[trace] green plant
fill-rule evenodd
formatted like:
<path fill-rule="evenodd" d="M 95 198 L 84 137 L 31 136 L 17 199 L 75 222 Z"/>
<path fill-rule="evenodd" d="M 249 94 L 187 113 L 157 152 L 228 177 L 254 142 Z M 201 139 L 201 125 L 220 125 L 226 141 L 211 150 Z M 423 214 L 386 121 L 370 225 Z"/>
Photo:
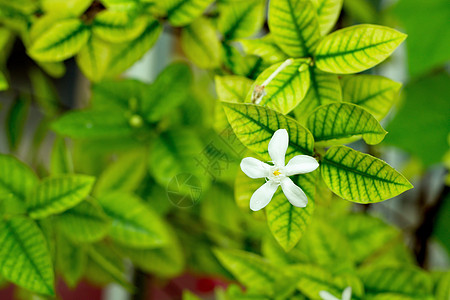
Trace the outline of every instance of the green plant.
<path fill-rule="evenodd" d="M 387 134 L 380 123 L 396 102 L 402 84 L 384 77 L 364 72 L 386 60 L 407 36 L 389 27 L 365 24 L 351 26 L 333 31 L 343 5 L 343 0 L 271 0 L 268 5 L 268 32 L 263 37 L 248 39 L 262 30 L 266 1 L 157 0 L 0 1 L 0 48 L 5 55 L 1 61 L 0 90 L 15 89 L 4 63 L 15 38 L 20 39 L 34 63 L 28 74 L 33 92 L 33 104 L 28 95 L 20 92 L 9 110 L 6 124 L 10 152 L 18 157 L 30 105 L 37 104 L 43 117 L 33 137 L 33 148 L 26 154 L 29 166 L 10 155 L 0 155 L 0 277 L 34 294 L 55 297 L 55 275 L 74 288 L 83 277 L 100 285 L 115 281 L 131 292 L 145 287 L 135 286 L 126 279 L 124 258 L 129 258 L 135 268 L 160 278 L 173 278 L 187 269 L 237 280 L 248 289 L 244 292 L 235 284 L 217 292 L 217 299 L 318 299 L 321 290 L 338 297 L 347 286 L 352 288 L 352 299 L 438 299 L 449 292 L 448 272 L 434 276 L 416 266 L 397 229 L 369 215 L 350 211 L 350 203 L 375 204 L 394 197 L 414 187 L 406 177 L 375 155 L 372 150 Z M 292 206 L 280 190 L 263 212 L 250 212 L 250 196 L 265 181 L 247 178 L 237 167 L 243 156 L 255 156 L 269 162 L 268 143 L 278 129 L 285 129 L 290 139 L 285 161 L 299 155 L 313 156 L 320 165 L 316 171 L 291 177 L 308 199 L 306 207 Z M 183 50 L 183 61 L 171 63 L 150 84 L 119 76 L 155 45 L 164 27 L 173 34 Z M 66 69 L 64 61 L 72 58 L 90 83 L 91 98 L 81 109 L 68 109 L 62 105 L 50 77 L 63 77 Z M 167 198 L 179 174 L 190 174 L 200 182 L 197 192 L 202 194 L 199 204 L 187 210 L 173 206 Z M 44 161 L 39 153 L 49 132 L 55 134 L 51 153 Z M 224 160 L 215 162 L 223 170 L 214 172 L 210 163 L 218 154 Z M 366 154 L 346 145 L 354 142 L 371 153 Z M 192 190 L 176 186 L 178 195 L 191 195 Z M 217 98 L 209 92 L 214 77 Z M 195 299 L 194 295 L 185 292 L 184 299 Z"/>

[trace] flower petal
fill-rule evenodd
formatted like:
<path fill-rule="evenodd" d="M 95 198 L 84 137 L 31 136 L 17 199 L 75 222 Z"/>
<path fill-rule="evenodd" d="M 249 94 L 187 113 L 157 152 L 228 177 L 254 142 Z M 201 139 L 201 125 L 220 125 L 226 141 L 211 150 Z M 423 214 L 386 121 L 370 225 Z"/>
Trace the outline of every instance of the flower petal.
<path fill-rule="evenodd" d="M 290 178 L 286 177 L 281 181 L 281 185 L 283 192 L 289 201 L 293 206 L 300 207 L 306 207 L 308 200 L 306 195 L 301 188 L 294 184 L 294 183 Z"/>
<path fill-rule="evenodd" d="M 285 166 L 285 155 L 288 147 L 289 141 L 289 139 L 288 134 L 286 129 L 278 129 L 273 135 L 273 136 L 270 141 L 268 147 L 268 151 L 271 158 L 275 165 L 280 166 Z"/>
<path fill-rule="evenodd" d="M 284 169 L 286 176 L 290 176 L 298 174 L 303 174 L 311 172 L 318 168 L 319 164 L 315 158 L 307 155 L 297 155 L 290 160 Z"/>
<path fill-rule="evenodd" d="M 272 181 L 268 181 L 254 192 L 250 200 L 250 209 L 254 211 L 257 211 L 265 207 L 271 200 L 278 187 L 278 184 Z"/>
<path fill-rule="evenodd" d="M 269 175 L 270 170 L 270 166 L 267 164 L 255 158 L 251 157 L 247 157 L 241 160 L 240 166 L 243 172 L 249 177 L 254 179 L 268 177 Z"/>
<path fill-rule="evenodd" d="M 337 298 L 333 295 L 326 291 L 321 291 L 320 290 L 319 295 L 323 300 L 340 300 Z"/>
<path fill-rule="evenodd" d="M 350 286 L 345 289 L 344 290 L 342 294 L 342 300 L 351 300 L 352 290 L 352 288 Z"/>

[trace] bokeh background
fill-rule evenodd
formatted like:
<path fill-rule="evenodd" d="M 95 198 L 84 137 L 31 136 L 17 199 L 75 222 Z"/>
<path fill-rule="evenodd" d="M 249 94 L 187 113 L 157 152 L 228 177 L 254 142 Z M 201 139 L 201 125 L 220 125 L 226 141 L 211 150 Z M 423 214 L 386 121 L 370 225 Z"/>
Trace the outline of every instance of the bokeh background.
<path fill-rule="evenodd" d="M 368 149 L 401 171 L 416 187 L 392 200 L 373 205 L 355 205 L 354 210 L 365 210 L 400 228 L 404 233 L 407 245 L 413 252 L 419 265 L 430 270 L 446 270 L 449 266 L 450 240 L 450 203 L 448 170 L 450 166 L 450 82 L 449 78 L 450 40 L 450 2 L 446 0 L 345 0 L 343 10 L 337 24 L 337 28 L 363 23 L 378 24 L 393 27 L 408 34 L 408 38 L 387 62 L 371 70 L 370 74 L 382 75 L 404 84 L 400 98 L 394 109 L 381 125 L 389 132 L 380 147 Z M 21 159 L 36 167 L 46 164 L 54 136 L 48 134 L 39 148 L 34 147 L 38 130 L 43 116 L 37 105 L 40 97 L 53 97 L 64 110 L 86 106 L 90 95 L 90 82 L 81 73 L 73 59 L 65 62 L 66 72 L 63 77 L 50 80 L 55 89 L 50 91 L 41 91 L 34 75 L 37 66 L 26 54 L 25 48 L 19 39 L 3 30 L 0 25 L 0 68 L 8 70 L 10 89 L 0 93 L 0 153 L 14 152 Z M 147 293 L 131 296 L 119 286 L 114 284 L 102 289 L 84 280 L 75 290 L 69 290 L 61 281 L 57 287 L 63 299 L 162 299 L 178 299 L 183 289 L 190 289 L 206 299 L 214 299 L 212 291 L 218 286 L 225 286 L 228 282 L 222 278 L 189 271 L 177 278 L 169 281 L 162 281 L 144 276 L 137 276 L 137 285 L 147 285 Z M 124 77 L 151 82 L 167 64 L 184 56 L 177 33 L 166 28 L 155 46 L 139 61 L 124 73 Z M 26 119 L 21 139 L 17 149 L 11 149 L 11 136 L 8 132 L 8 117 L 13 101 L 29 101 L 33 102 L 27 112 L 19 117 Z M 205 78 L 205 98 L 215 98 L 213 80 L 208 75 L 197 70 L 197 76 Z M 0 299 L 11 299 L 16 292 L 14 286 L 6 286 L 0 292 Z M 167 205 L 174 205 L 166 198 Z M 356 143 L 354 147 L 365 147 Z"/>

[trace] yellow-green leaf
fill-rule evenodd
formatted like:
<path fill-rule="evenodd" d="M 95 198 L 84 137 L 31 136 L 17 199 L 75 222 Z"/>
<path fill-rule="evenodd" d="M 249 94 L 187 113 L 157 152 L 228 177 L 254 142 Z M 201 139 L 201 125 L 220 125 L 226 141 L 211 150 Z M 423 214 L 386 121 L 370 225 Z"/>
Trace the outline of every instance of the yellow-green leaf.
<path fill-rule="evenodd" d="M 116 75 L 121 73 L 130 67 L 144 55 L 156 42 L 162 29 L 161 24 L 157 20 L 147 17 L 148 22 L 147 25 L 140 35 L 128 42 L 115 45 L 112 45 L 110 62 L 108 68 L 108 73 L 111 75 Z"/>
<path fill-rule="evenodd" d="M 57 216 L 57 222 L 62 232 L 72 241 L 78 243 L 88 242 L 89 243 L 97 241 L 103 238 L 109 231 L 111 223 L 109 219 L 98 204 L 94 202 L 85 201 Z"/>
<path fill-rule="evenodd" d="M 248 288 L 264 292 L 270 295 L 274 294 L 277 289 L 279 283 L 286 279 L 282 271 L 277 267 L 271 264 L 263 258 L 255 254 L 241 250 L 227 249 L 215 249 L 214 253 L 224 267 L 230 271 L 239 281 L 241 283 Z"/>
<path fill-rule="evenodd" d="M 245 77 L 241 76 L 231 75 L 226 76 L 216 76 L 215 78 L 216 92 L 218 96 L 219 100 L 229 102 L 234 102 L 236 103 L 243 102 L 246 96 L 250 90 L 252 85 L 253 81 Z"/>
<path fill-rule="evenodd" d="M 346 76 L 341 79 L 343 99 L 346 102 L 350 102 L 361 106 L 369 112 L 379 121 L 385 117 L 398 98 L 400 87 L 401 89 L 402 84 L 381 76 L 373 75 L 359 75 L 355 76 Z"/>
<path fill-rule="evenodd" d="M 9 196 L 11 197 L 10 201 L 24 202 L 26 198 L 38 183 L 38 179 L 34 172 L 26 165 L 18 160 L 12 156 L 8 155 L 0 154 L 0 197 Z"/>
<path fill-rule="evenodd" d="M 184 26 L 190 24 L 193 20 L 198 18 L 203 12 L 214 0 L 168 0 L 166 1 L 157 1 L 156 5 L 160 10 L 164 11 L 171 25 L 176 26 Z"/>
<path fill-rule="evenodd" d="M 298 242 L 309 225 L 315 206 L 314 196 L 315 192 L 315 182 L 316 172 L 308 174 L 300 175 L 297 182 L 307 196 L 308 200 L 308 205 L 304 208 L 294 207 L 287 199 L 282 191 L 278 190 L 269 204 L 266 208 L 266 212 L 268 225 L 277 242 L 281 245 L 286 252 L 290 251 Z"/>
<path fill-rule="evenodd" d="M 76 57 L 76 61 L 79 67 L 85 76 L 92 81 L 96 82 L 101 80 L 105 75 L 107 71 L 109 61 L 111 53 L 110 47 L 105 43 L 94 36 L 91 36 L 86 43 L 79 52 Z"/>
<path fill-rule="evenodd" d="M 0 91 L 6 90 L 10 87 L 9 86 L 8 82 L 6 78 L 2 72 L 0 72 Z"/>
<path fill-rule="evenodd" d="M 117 43 L 129 41 L 138 37 L 147 26 L 147 17 L 143 15 L 141 16 L 135 17 L 123 11 L 105 10 L 96 15 L 92 25 L 92 29 L 94 34 L 105 41 L 113 43 Z"/>
<path fill-rule="evenodd" d="M 74 289 L 82 277 L 84 271 L 86 267 L 87 260 L 87 256 L 85 251 L 82 246 L 74 244 L 64 237 L 63 235 L 59 234 L 56 238 L 57 246 L 56 257 L 56 261 L 57 269 L 59 270 L 67 285 Z"/>
<path fill-rule="evenodd" d="M 286 114 L 293 110 L 304 98 L 308 90 L 310 82 L 310 78 L 308 64 L 309 61 L 304 59 L 297 59 L 287 66 L 271 80 L 269 84 L 264 88 L 265 92 L 265 95 L 259 104 L 278 111 L 284 114 Z M 257 77 L 251 89 L 247 95 L 246 102 L 251 102 L 252 93 L 257 84 L 261 86 L 266 79 L 278 68 L 280 67 L 282 63 L 277 63 L 268 68 Z"/>
<path fill-rule="evenodd" d="M 271 0 L 269 6 L 269 16 L 268 25 L 275 41 L 282 50 L 291 57 L 304 57 L 312 54 L 320 38 L 319 24 L 317 18 L 316 9 L 310 1 L 288 0 Z"/>
<path fill-rule="evenodd" d="M 317 46 L 314 54 L 317 67 L 322 70 L 330 73 L 347 74 L 361 72 L 375 66 L 385 60 L 405 39 L 406 35 L 393 29 L 387 27 L 376 25 L 363 25 L 365 24 L 348 27 L 337 31 L 323 38 Z"/>
<path fill-rule="evenodd" d="M 135 190 L 139 185 L 147 172 L 147 168 L 146 164 L 141 162 L 146 160 L 148 154 L 140 148 L 139 150 L 129 152 L 121 156 L 114 162 L 109 165 L 103 172 L 98 179 L 94 188 L 94 195 L 100 195 L 105 194 L 110 191 L 122 191 L 131 192 Z"/>
<path fill-rule="evenodd" d="M 171 181 L 176 180 L 176 176 L 182 174 L 191 174 L 201 180 L 202 184 L 208 184 L 209 177 L 204 167 L 200 163 L 202 158 L 201 154 L 203 150 L 201 140 L 195 131 L 188 129 L 179 129 L 165 132 L 161 134 L 154 140 L 149 152 L 149 169 L 155 178 L 157 182 L 163 186 L 167 186 Z"/>
<path fill-rule="evenodd" d="M 367 296 L 375 296 L 380 294 L 389 293 L 390 297 L 379 298 L 382 299 L 417 299 L 430 300 L 435 298 L 432 295 L 432 283 L 431 276 L 416 267 L 394 266 L 379 266 L 374 268 L 363 268 L 359 273 L 360 277 L 364 284 L 365 292 Z"/>
<path fill-rule="evenodd" d="M 370 203 L 379 202 L 393 197 L 413 187 L 405 177 L 383 161 L 379 159 L 344 146 L 332 146 L 326 153 L 320 167 L 323 179 L 329 188 L 340 197 L 353 202 L 362 203 Z"/>
<path fill-rule="evenodd" d="M 384 138 L 387 133 L 381 126 L 377 120 L 369 113 L 356 105 L 345 103 L 331 103 L 333 104 L 324 105 L 318 108 L 308 117 L 307 126 L 311 131 L 314 137 L 316 143 L 321 143 L 326 145 L 335 144 L 341 144 L 348 143 L 355 140 L 360 136 L 370 145 L 374 145 L 380 143 Z"/>
<path fill-rule="evenodd" d="M 262 58 L 266 63 L 270 64 L 274 64 L 287 59 L 288 57 L 277 45 L 274 40 L 273 36 L 270 34 L 268 34 L 263 37 L 256 39 L 246 39 L 240 40 L 245 52 L 248 54 L 256 55 Z"/>
<path fill-rule="evenodd" d="M 38 36 L 28 50 L 29 55 L 36 60 L 47 62 L 53 62 L 65 60 L 78 52 L 85 44 L 90 36 L 90 32 L 87 26 L 77 19 L 65 19 L 57 22 L 51 26 L 49 30 Z"/>
<path fill-rule="evenodd" d="M 138 249 L 120 245 L 115 245 L 115 249 L 117 249 L 119 253 L 128 258 L 138 267 L 143 270 L 150 273 L 155 274 L 160 277 L 167 278 L 172 278 L 180 274 L 184 270 L 185 260 L 183 252 L 180 243 L 174 233 L 169 229 L 169 238 L 168 242 L 165 246 L 153 249 Z"/>
<path fill-rule="evenodd" d="M 166 244 L 168 239 L 168 235 L 165 223 L 161 220 L 159 216 L 143 203 L 141 199 L 131 194 L 123 192 L 115 192 L 99 197 L 99 201 L 105 212 L 112 220 L 112 224 L 109 234 L 113 240 L 126 246 L 140 248 L 153 248 L 160 247 Z"/>
<path fill-rule="evenodd" d="M 87 197 L 91 190 L 95 180 L 94 177 L 83 175 L 57 175 L 59 176 L 45 178 L 27 198 L 27 203 L 28 211 L 31 217 L 38 219 L 46 217 L 50 215 L 60 213 L 75 206 Z"/>
<path fill-rule="evenodd" d="M 326 291 L 339 298 L 341 297 L 343 290 L 349 286 L 352 288 L 352 299 L 358 297 L 358 299 L 362 296 L 364 288 L 359 278 L 354 275 L 350 275 L 344 274 L 336 276 L 326 269 L 312 264 L 300 264 L 292 267 L 292 269 L 297 275 L 299 279 L 297 287 L 302 293 L 312 299 L 319 299 L 319 291 Z"/>
<path fill-rule="evenodd" d="M 41 5 L 43 10 L 47 13 L 65 14 L 74 16 L 78 16 L 85 12 L 88 7 L 92 4 L 93 0 L 41 0 Z"/>
<path fill-rule="evenodd" d="M 267 108 L 250 104 L 237 104 L 222 102 L 228 119 L 236 135 L 244 145 L 261 156 L 265 160 L 270 161 L 267 148 L 269 142 L 272 137 L 274 132 L 279 129 L 287 129 L 289 136 L 289 145 L 286 155 L 287 160 L 296 155 L 303 154 L 312 155 L 314 148 L 314 141 L 311 133 L 294 120 L 275 111 Z"/>
<path fill-rule="evenodd" d="M 295 109 L 294 112 L 296 118 L 301 124 L 305 124 L 308 116 L 319 106 L 331 103 L 342 101 L 342 96 L 341 87 L 337 75 L 323 72 L 316 68 L 310 68 L 310 85 L 307 93 L 305 97 Z"/>
<path fill-rule="evenodd" d="M 181 46 L 184 52 L 189 59 L 201 68 L 214 68 L 219 66 L 222 59 L 221 48 L 215 29 L 209 20 L 205 18 L 198 18 L 195 22 L 183 28 L 181 34 Z"/>
<path fill-rule="evenodd" d="M 18 217 L 12 219 L 0 221 L 0 257 L 3 259 L 0 267 L 0 273 L 2 277 L 20 286 L 36 293 L 48 295 L 54 295 L 54 275 L 51 257 L 46 241 L 41 231 L 34 221 L 23 217 Z"/>
<path fill-rule="evenodd" d="M 320 30 L 321 35 L 323 36 L 330 32 L 331 28 L 332 29 L 339 17 L 342 7 L 344 0 L 313 0 L 313 3 L 316 4 L 317 13 Z"/>
<path fill-rule="evenodd" d="M 260 30 L 263 24 L 264 20 L 265 1 L 259 0 L 246 0 L 248 1 L 232 2 L 225 3 L 220 6 L 220 13 L 218 21 L 218 27 L 225 40 L 232 40 L 251 36 Z"/>
<path fill-rule="evenodd" d="M 61 135 L 69 136 L 73 138 L 97 138 L 120 137 L 131 135 L 131 127 L 123 111 L 115 110 L 88 110 L 86 111 L 70 111 L 51 124 L 51 128 L 56 132 Z"/>

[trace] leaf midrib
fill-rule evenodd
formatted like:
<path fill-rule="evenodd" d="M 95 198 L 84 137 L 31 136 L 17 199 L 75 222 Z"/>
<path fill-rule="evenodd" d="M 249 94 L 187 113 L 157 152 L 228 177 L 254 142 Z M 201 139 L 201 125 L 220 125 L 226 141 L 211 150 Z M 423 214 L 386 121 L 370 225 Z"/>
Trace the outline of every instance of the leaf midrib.
<path fill-rule="evenodd" d="M 359 175 L 367 178 L 384 182 L 397 185 L 406 186 L 405 184 L 393 181 L 390 181 L 383 178 L 377 177 L 373 175 L 366 173 L 363 172 L 359 170 L 351 168 L 347 166 L 334 161 L 330 160 L 325 157 L 323 159 L 323 163 L 328 164 L 337 168 L 343 169 L 343 170 L 355 173 Z"/>
<path fill-rule="evenodd" d="M 276 131 L 271 129 L 271 128 L 257 120 L 253 118 L 250 118 L 250 116 L 245 114 L 242 112 L 234 108 L 229 105 L 226 106 L 242 116 L 247 118 L 251 120 L 258 125 L 263 128 L 268 132 L 272 134 Z M 296 143 L 290 143 L 289 146 L 291 146 L 295 149 L 302 153 L 307 154 L 312 154 L 312 152 L 304 148 L 298 144 Z M 257 109 L 259 108 L 254 107 Z"/>
<path fill-rule="evenodd" d="M 316 60 L 321 59 L 327 59 L 333 57 L 341 56 L 351 54 L 369 49 L 385 44 L 401 39 L 403 37 L 397 37 L 392 39 L 373 44 L 359 48 L 348 50 L 340 51 L 332 53 L 323 54 L 319 54 L 315 55 Z"/>
<path fill-rule="evenodd" d="M 317 136 L 319 137 L 314 136 L 316 142 L 317 141 L 323 141 L 335 139 L 347 138 L 355 136 L 369 134 L 374 134 L 381 135 L 385 132 L 381 131 L 366 131 L 362 132 L 351 132 L 343 134 L 327 135 Z"/>
<path fill-rule="evenodd" d="M 20 238 L 19 239 L 20 236 L 15 230 L 13 226 L 11 226 L 9 221 L 6 221 L 5 224 L 6 226 L 10 231 L 14 237 L 15 240 L 25 255 L 27 259 L 35 270 L 38 275 L 41 279 L 41 281 L 47 290 L 53 294 L 53 287 L 48 285 L 46 279 L 43 275 L 41 271 L 37 266 L 34 261 L 29 254 L 27 250 L 29 250 L 25 246 Z"/>

